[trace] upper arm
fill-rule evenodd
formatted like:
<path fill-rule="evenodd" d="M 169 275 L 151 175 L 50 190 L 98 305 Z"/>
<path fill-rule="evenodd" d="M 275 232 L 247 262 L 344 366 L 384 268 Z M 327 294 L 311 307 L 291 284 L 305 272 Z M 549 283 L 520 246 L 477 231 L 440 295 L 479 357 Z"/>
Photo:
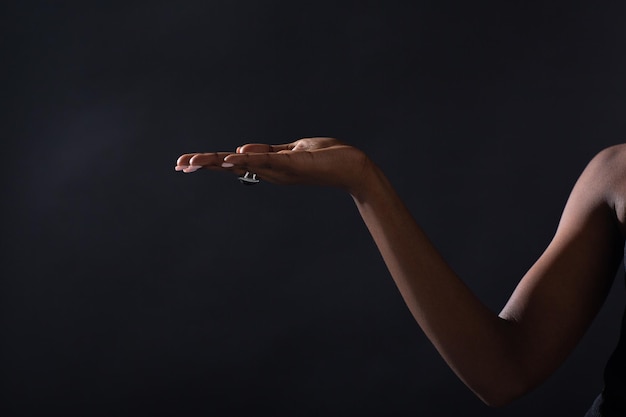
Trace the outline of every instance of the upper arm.
<path fill-rule="evenodd" d="M 596 156 L 588 165 L 574 186 L 563 213 L 554 238 L 545 251 L 520 282 L 499 316 L 515 326 L 517 336 L 511 348 L 521 360 L 519 365 L 531 385 L 538 383 L 554 371 L 578 342 L 599 310 L 605 299 L 623 255 L 623 236 L 616 210 L 626 194 L 626 149 L 623 145 L 606 149 Z"/>

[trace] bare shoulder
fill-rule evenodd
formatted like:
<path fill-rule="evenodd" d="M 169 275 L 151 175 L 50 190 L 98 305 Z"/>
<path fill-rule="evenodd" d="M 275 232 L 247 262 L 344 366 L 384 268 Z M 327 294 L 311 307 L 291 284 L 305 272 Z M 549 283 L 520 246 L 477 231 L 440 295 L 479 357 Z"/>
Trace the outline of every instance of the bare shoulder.
<path fill-rule="evenodd" d="M 626 144 L 619 144 L 607 148 L 598 153 L 589 164 L 587 169 L 590 180 L 599 191 L 600 189 L 608 205 L 613 209 L 620 226 L 623 236 L 626 236 Z"/>
<path fill-rule="evenodd" d="M 622 143 L 624 144 L 619 144 L 608 147 L 602 150 L 598 153 L 594 159 L 598 159 L 604 162 L 617 162 L 619 161 L 626 162 L 626 143 Z"/>

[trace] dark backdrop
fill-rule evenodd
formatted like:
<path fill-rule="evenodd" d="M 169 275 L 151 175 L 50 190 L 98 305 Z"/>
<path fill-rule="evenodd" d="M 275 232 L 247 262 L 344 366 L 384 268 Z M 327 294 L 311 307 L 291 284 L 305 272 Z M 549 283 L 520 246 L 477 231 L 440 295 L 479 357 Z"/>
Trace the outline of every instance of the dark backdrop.
<path fill-rule="evenodd" d="M 228 150 L 249 141 L 280 143 L 311 135 L 334 136 L 364 149 L 384 169 L 409 207 L 454 268 L 489 307 L 498 312 L 519 279 L 549 242 L 571 187 L 588 160 L 601 148 L 624 141 L 626 129 L 626 7 L 623 2 L 506 2 L 424 1 L 388 2 L 215 1 L 3 2 L 2 184 L 3 194 L 0 300 L 0 412 L 10 416 L 95 415 L 126 416 L 150 415 L 399 416 L 479 416 L 582 415 L 602 387 L 602 368 L 615 343 L 624 297 L 623 279 L 619 277 L 604 309 L 578 348 L 554 376 L 529 395 L 502 409 L 488 409 L 453 375 L 413 321 L 349 197 L 336 190 L 270 185 L 243 187 L 230 175 L 200 171 L 191 175 L 173 172 L 176 157 L 184 152 Z"/>

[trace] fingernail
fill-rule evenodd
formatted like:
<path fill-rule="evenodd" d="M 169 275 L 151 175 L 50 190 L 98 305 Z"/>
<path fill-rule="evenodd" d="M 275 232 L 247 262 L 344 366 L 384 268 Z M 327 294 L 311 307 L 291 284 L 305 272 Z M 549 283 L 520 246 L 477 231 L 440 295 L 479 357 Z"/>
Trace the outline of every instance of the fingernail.
<path fill-rule="evenodd" d="M 180 165 L 175 167 L 175 171 L 181 171 L 189 167 L 186 165 Z"/>
<path fill-rule="evenodd" d="M 234 167 L 234 164 L 228 162 L 224 162 L 220 165 L 224 168 L 229 168 Z"/>
<path fill-rule="evenodd" d="M 196 165 L 191 165 L 182 170 L 186 173 L 191 173 L 196 171 L 201 168 L 202 168 L 202 166 Z"/>

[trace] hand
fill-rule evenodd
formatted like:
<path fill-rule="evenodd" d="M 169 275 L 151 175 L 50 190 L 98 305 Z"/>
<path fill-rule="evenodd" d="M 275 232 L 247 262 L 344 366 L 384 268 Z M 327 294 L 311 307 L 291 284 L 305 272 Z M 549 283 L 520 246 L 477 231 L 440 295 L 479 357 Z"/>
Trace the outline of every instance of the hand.
<path fill-rule="evenodd" d="M 373 163 L 362 151 L 331 138 L 306 138 L 287 144 L 279 145 L 257 144 L 248 144 L 238 147 L 235 153 L 222 152 L 185 154 L 178 159 L 176 170 L 192 173 L 198 169 L 226 170 L 241 175 L 248 171 L 256 174 L 260 179 L 279 184 L 306 184 L 338 187 L 354 194 L 360 189 L 372 171 Z"/>

